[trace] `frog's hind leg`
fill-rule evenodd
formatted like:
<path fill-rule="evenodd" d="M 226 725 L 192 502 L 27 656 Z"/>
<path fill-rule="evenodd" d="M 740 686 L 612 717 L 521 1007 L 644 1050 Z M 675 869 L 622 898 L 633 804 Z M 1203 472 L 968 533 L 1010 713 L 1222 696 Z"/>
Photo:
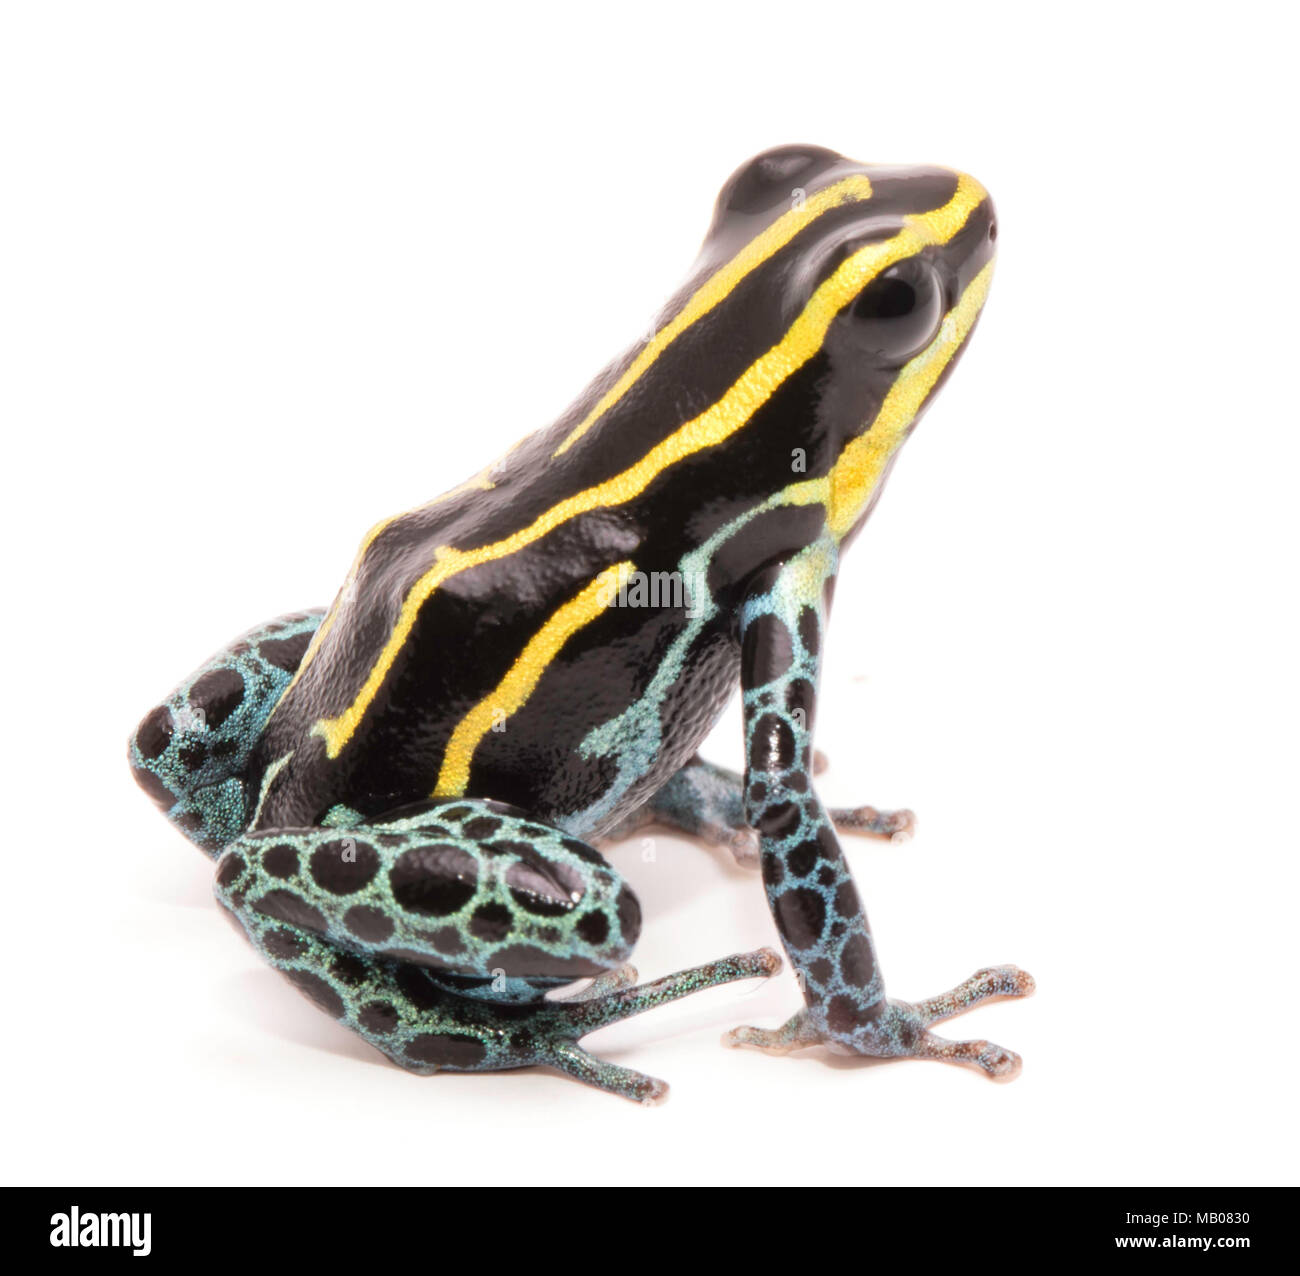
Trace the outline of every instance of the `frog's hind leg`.
<path fill-rule="evenodd" d="M 248 825 L 251 797 L 243 778 L 246 765 L 271 712 L 298 667 L 324 613 L 318 610 L 285 615 L 248 631 L 213 655 L 142 719 L 128 745 L 129 760 L 137 782 L 184 835 L 213 857 Z"/>
<path fill-rule="evenodd" d="M 479 799 L 429 802 L 353 828 L 265 830 L 241 838 L 217 862 L 217 895 L 261 953 L 315 1002 L 402 1066 L 416 1071 L 504 1069 L 544 1063 L 630 1098 L 650 1101 L 662 1095 L 662 1083 L 588 1058 L 577 1041 L 596 1028 L 713 984 L 772 972 L 775 954 L 734 958 L 634 988 L 635 973 L 624 964 L 640 928 L 640 910 L 633 894 L 612 867 L 591 847 L 508 806 Z M 544 994 L 588 975 L 597 983 L 568 1001 L 547 1001 Z"/>
<path fill-rule="evenodd" d="M 738 773 L 696 757 L 674 774 L 646 804 L 642 805 L 607 835 L 611 839 L 626 837 L 649 824 L 658 823 L 730 850 L 739 865 L 758 868 L 760 855 L 760 835 L 746 820 L 744 781 Z M 910 810 L 881 811 L 869 806 L 854 808 L 833 808 L 827 813 L 835 826 L 843 831 L 905 840 L 915 829 L 915 817 Z M 818 759 L 824 767 L 824 758 L 818 754 Z"/>

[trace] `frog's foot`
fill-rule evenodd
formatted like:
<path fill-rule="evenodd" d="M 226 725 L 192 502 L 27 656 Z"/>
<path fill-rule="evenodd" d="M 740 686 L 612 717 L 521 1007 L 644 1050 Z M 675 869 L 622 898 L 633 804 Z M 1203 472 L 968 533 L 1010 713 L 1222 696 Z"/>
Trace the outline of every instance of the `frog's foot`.
<path fill-rule="evenodd" d="M 771 976 L 781 968 L 781 957 L 771 948 L 738 954 L 637 986 L 627 986 L 636 974 L 630 966 L 606 973 L 574 997 L 548 1004 L 548 1009 L 528 1033 L 533 1043 L 527 1057 L 519 1062 L 547 1065 L 598 1088 L 649 1106 L 662 1102 L 669 1092 L 667 1083 L 631 1069 L 595 1058 L 578 1045 L 580 1039 L 593 1031 L 709 987 L 748 978 Z"/>
<path fill-rule="evenodd" d="M 1011 965 L 983 969 L 952 990 L 918 1003 L 887 1001 L 882 1012 L 873 1015 L 864 1025 L 842 1022 L 831 1025 L 831 1020 L 848 1018 L 844 1011 L 826 1013 L 819 1008 L 803 1008 L 777 1030 L 741 1026 L 723 1035 L 723 1045 L 750 1046 L 775 1055 L 822 1044 L 837 1053 L 884 1058 L 912 1057 L 973 1064 L 995 1080 L 1010 1080 L 1021 1070 L 1021 1056 L 986 1040 L 952 1041 L 928 1031 L 931 1024 L 963 1013 L 986 1001 L 1024 997 L 1033 993 L 1035 985 L 1031 975 Z"/>

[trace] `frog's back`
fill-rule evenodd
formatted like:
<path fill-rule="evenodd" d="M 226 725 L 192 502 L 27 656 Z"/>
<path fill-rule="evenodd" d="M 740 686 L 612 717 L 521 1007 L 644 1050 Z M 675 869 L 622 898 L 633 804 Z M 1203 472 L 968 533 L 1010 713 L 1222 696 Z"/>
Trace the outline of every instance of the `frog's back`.
<path fill-rule="evenodd" d="M 665 308 L 656 330 L 598 377 L 568 412 L 458 490 L 374 529 L 263 737 L 259 767 L 281 766 L 263 804 L 260 823 L 315 822 L 338 803 L 368 815 L 435 794 L 502 798 L 584 833 L 603 828 L 648 794 L 690 756 L 726 703 L 738 671 L 736 608 L 754 576 L 824 535 L 828 500 L 797 495 L 827 478 L 845 442 L 875 415 L 894 381 L 894 368 L 861 356 L 861 338 L 848 320 L 832 322 L 845 301 L 830 285 L 861 244 L 881 244 L 907 214 L 948 201 L 959 179 L 944 170 L 868 170 L 818 148 L 785 148 L 742 169 L 725 188 L 694 274 Z"/>
<path fill-rule="evenodd" d="M 739 653 L 731 611 L 720 603 L 735 565 L 709 554 L 708 543 L 728 521 L 751 514 L 756 499 L 735 457 L 700 457 L 688 482 L 679 473 L 618 501 L 642 477 L 620 470 L 604 429 L 556 457 L 568 429 L 568 419 L 530 437 L 482 476 L 370 533 L 313 649 L 268 726 L 259 758 L 263 768 L 292 753 L 264 803 L 262 824 L 316 822 L 338 803 L 369 816 L 435 794 L 495 797 L 584 832 L 608 825 L 649 795 L 691 755 L 726 703 L 736 682 Z M 619 719 L 637 761 L 629 778 L 623 753 L 587 747 L 592 732 Z M 803 510 L 774 512 L 788 539 L 804 539 L 816 518 Z M 695 583 L 682 574 L 693 563 L 701 576 Z"/>

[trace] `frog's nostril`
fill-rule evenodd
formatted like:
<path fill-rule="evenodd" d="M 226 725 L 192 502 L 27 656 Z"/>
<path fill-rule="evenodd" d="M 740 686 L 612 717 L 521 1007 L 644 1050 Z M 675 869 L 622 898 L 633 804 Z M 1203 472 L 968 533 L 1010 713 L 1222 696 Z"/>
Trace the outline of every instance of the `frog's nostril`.
<path fill-rule="evenodd" d="M 996 242 L 998 230 L 996 219 L 992 219 L 989 224 L 988 235 L 990 242 Z"/>

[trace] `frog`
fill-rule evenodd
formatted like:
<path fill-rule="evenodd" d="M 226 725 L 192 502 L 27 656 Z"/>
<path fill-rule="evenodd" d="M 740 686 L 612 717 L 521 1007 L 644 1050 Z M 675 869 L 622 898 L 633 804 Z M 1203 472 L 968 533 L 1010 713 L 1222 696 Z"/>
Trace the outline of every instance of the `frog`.
<path fill-rule="evenodd" d="M 986 966 L 948 992 L 912 1003 L 887 996 L 872 932 L 840 840 L 845 833 L 898 838 L 914 826 L 910 810 L 825 807 L 814 785 L 821 668 L 840 561 L 873 510 L 900 449 L 967 347 L 989 291 L 998 233 L 993 202 L 977 179 L 950 167 L 857 162 L 824 147 L 789 144 L 743 163 L 722 186 L 696 263 L 650 327 L 557 418 L 468 480 L 367 531 L 331 606 L 276 617 L 231 640 L 147 713 L 129 739 L 134 778 L 180 832 L 213 860 L 219 908 L 266 961 L 326 1013 L 404 1068 L 420 1074 L 546 1067 L 637 1103 L 662 1101 L 664 1081 L 593 1055 L 580 1042 L 591 1032 L 712 986 L 774 976 L 784 965 L 774 947 L 735 954 L 641 984 L 628 960 L 643 926 L 640 902 L 607 850 L 649 823 L 704 839 L 756 871 L 803 1003 L 780 1027 L 735 1027 L 723 1043 L 778 1054 L 815 1045 L 862 1058 L 949 1060 L 1004 1080 L 1020 1071 L 1020 1056 L 985 1040 L 948 1040 L 932 1026 L 988 1001 L 1030 995 L 1034 980 L 1015 965 Z M 708 763 L 698 750 L 738 690 L 743 722 L 744 770 Z"/>

